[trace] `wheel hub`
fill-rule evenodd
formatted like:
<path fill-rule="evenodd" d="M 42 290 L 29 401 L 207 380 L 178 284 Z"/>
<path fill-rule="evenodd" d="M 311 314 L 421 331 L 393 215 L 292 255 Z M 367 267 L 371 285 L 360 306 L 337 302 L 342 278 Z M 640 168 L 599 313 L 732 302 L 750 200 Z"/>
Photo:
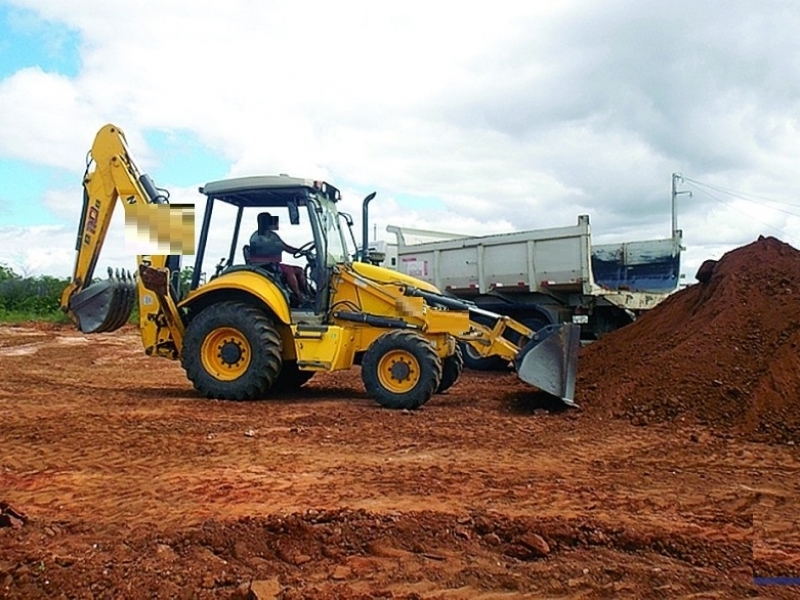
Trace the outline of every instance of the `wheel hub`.
<path fill-rule="evenodd" d="M 390 368 L 390 372 L 392 379 L 396 380 L 400 382 L 405 381 L 409 379 L 411 374 L 411 368 L 409 364 L 402 360 L 398 360 L 392 364 Z"/>
<path fill-rule="evenodd" d="M 221 346 L 218 355 L 222 362 L 229 365 L 235 365 L 242 359 L 242 352 L 241 345 L 234 340 L 225 340 Z"/>
<path fill-rule="evenodd" d="M 200 350 L 202 363 L 207 372 L 220 381 L 232 381 L 244 375 L 249 368 L 252 357 L 252 350 L 246 337 L 238 330 L 232 327 L 219 327 L 208 334 L 203 341 Z"/>

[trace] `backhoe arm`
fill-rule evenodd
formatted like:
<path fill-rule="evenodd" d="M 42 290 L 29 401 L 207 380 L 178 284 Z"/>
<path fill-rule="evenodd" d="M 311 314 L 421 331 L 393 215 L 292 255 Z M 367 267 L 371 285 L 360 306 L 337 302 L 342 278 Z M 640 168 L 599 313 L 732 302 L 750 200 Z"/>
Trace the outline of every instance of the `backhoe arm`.
<path fill-rule="evenodd" d="M 94 273 L 118 199 L 122 200 L 126 207 L 139 204 L 168 204 L 167 196 L 159 191 L 147 175 L 140 173 L 129 153 L 124 133 L 115 125 L 106 125 L 97 133 L 91 151 L 89 164 L 83 181 L 84 202 L 76 243 L 76 259 L 72 279 L 62 294 L 61 307 L 84 333 L 106 332 L 116 330 L 128 321 L 137 296 L 137 285 L 130 273 L 109 273 L 109 280 L 93 282 Z M 162 301 L 156 301 L 153 295 L 147 292 L 139 278 L 138 286 L 140 324 L 161 322 L 158 329 L 167 327 L 162 313 Z M 180 270 L 180 256 L 151 255 L 138 257 L 138 263 L 154 269 Z M 149 353 L 162 353 L 151 349 L 145 337 L 154 339 L 167 337 L 142 330 L 142 336 Z M 172 301 L 163 309 L 178 314 Z M 180 330 L 175 332 L 178 339 L 182 336 L 182 326 L 177 318 Z"/>

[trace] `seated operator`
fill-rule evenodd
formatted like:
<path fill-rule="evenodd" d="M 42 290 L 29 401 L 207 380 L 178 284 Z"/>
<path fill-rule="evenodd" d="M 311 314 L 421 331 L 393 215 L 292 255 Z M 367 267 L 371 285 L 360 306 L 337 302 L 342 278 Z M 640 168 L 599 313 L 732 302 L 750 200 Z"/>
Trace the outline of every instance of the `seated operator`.
<path fill-rule="evenodd" d="M 308 289 L 304 271 L 301 267 L 281 263 L 283 251 L 295 254 L 299 250 L 285 243 L 276 232 L 279 226 L 279 218 L 268 213 L 259 213 L 258 218 L 258 230 L 252 234 L 249 244 L 249 262 L 255 264 L 267 264 L 276 266 L 277 272 L 285 276 L 287 284 L 296 297 L 298 303 L 302 303 L 304 297 L 300 289 Z"/>

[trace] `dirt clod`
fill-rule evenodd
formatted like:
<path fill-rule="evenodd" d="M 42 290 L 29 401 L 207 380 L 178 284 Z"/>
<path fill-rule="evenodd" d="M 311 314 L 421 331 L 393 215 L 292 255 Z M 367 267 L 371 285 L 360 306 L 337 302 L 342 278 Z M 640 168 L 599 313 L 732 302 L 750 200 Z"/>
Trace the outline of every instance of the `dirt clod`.
<path fill-rule="evenodd" d="M 546 541 L 540 536 L 534 533 L 527 533 L 519 538 L 519 543 L 530 551 L 532 557 L 542 557 L 547 556 L 550 552 L 550 548 Z"/>
<path fill-rule="evenodd" d="M 272 600 L 278 598 L 283 590 L 283 586 L 280 583 L 277 578 L 266 580 L 257 580 L 252 582 L 250 586 L 250 592 L 252 600 Z"/>

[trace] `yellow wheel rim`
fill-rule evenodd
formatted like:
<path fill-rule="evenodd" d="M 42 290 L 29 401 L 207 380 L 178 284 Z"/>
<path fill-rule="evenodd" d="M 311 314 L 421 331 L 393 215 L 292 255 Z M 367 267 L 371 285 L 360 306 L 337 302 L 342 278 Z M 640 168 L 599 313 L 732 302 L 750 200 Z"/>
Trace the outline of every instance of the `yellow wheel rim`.
<path fill-rule="evenodd" d="M 383 355 L 378 364 L 378 379 L 383 387 L 393 393 L 403 393 L 407 392 L 415 387 L 421 376 L 419 363 L 413 355 L 403 350 L 393 350 Z"/>
<path fill-rule="evenodd" d="M 204 369 L 215 378 L 222 381 L 232 381 L 242 376 L 247 370 L 250 364 L 252 354 L 250 344 L 244 335 L 236 329 L 229 327 L 220 327 L 208 334 L 202 343 L 201 352 L 201 358 Z"/>

